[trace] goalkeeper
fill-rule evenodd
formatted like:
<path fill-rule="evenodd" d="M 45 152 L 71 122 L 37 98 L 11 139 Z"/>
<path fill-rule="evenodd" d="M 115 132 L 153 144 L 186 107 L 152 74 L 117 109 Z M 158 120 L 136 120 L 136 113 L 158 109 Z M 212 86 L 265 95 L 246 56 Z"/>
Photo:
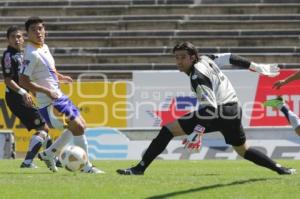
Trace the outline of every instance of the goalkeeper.
<path fill-rule="evenodd" d="M 227 144 L 232 145 L 235 151 L 242 157 L 258 165 L 272 170 L 280 174 L 293 174 L 297 171 L 294 169 L 284 167 L 278 164 L 261 152 L 247 145 L 244 130 L 241 123 L 242 111 L 238 103 L 238 99 L 234 89 L 227 77 L 221 72 L 220 67 L 231 64 L 246 68 L 264 75 L 271 76 L 275 76 L 279 74 L 279 69 L 276 65 L 260 64 L 248 61 L 247 59 L 229 53 L 209 56 L 203 56 L 199 57 L 196 48 L 190 42 L 185 42 L 175 46 L 173 49 L 175 56 L 178 69 L 188 75 L 190 79 L 192 90 L 195 92 L 200 103 L 200 107 L 197 111 L 191 112 L 169 124 L 162 127 L 157 137 L 153 140 L 143 156 L 141 161 L 135 166 L 127 169 L 118 169 L 116 172 L 122 175 L 142 175 L 146 169 L 151 163 L 167 146 L 171 139 L 175 136 L 188 135 L 184 141 L 185 147 L 191 149 L 196 149 L 200 147 L 202 134 L 216 131 L 220 131 L 224 137 Z"/>

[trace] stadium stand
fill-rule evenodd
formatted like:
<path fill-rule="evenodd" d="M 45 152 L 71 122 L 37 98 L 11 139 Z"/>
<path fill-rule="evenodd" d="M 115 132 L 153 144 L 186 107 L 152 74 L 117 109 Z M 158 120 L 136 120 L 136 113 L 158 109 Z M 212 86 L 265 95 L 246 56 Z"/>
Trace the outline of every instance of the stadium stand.
<path fill-rule="evenodd" d="M 10 25 L 18 25 L 23 26 L 25 20 L 30 16 L 41 16 L 47 23 L 48 37 L 47 42 L 53 53 L 59 71 L 75 75 L 88 70 L 92 71 L 111 70 L 115 71 L 176 69 L 172 55 L 172 46 L 181 41 L 189 40 L 197 45 L 200 53 L 214 53 L 233 52 L 250 58 L 257 62 L 278 63 L 285 68 L 299 68 L 300 58 L 300 5 L 300 0 L 246 0 L 242 1 L 234 0 L 106 0 L 61 0 L 41 0 L 37 1 L 23 0 L 11 0 L 4 2 L 0 2 L 0 49 L 1 55 L 6 46 L 5 30 Z M 126 78 L 129 76 L 119 73 L 119 78 Z"/>

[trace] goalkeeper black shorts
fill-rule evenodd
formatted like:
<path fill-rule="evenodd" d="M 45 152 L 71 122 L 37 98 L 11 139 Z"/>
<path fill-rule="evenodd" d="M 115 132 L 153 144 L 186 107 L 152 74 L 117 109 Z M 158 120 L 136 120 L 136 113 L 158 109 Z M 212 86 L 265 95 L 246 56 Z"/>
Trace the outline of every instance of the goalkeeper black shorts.
<path fill-rule="evenodd" d="M 211 107 L 207 107 L 188 113 L 177 120 L 184 131 L 188 135 L 192 133 L 195 126 L 198 124 L 206 128 L 204 133 L 216 132 L 217 131 L 221 132 L 224 137 L 226 143 L 235 146 L 239 146 L 244 144 L 246 140 L 244 129 L 241 122 L 242 114 L 242 110 L 238 103 L 234 102 L 232 103 L 228 103 L 223 105 L 219 105 L 217 109 Z"/>

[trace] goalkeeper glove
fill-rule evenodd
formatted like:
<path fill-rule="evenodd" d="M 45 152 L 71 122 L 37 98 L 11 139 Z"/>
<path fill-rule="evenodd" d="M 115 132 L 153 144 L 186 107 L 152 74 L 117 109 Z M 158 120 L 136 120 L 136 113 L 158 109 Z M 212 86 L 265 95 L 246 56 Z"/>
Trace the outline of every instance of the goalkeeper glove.
<path fill-rule="evenodd" d="M 257 72 L 263 75 L 269 76 L 270 77 L 274 77 L 278 75 L 279 75 L 280 67 L 279 69 L 278 64 L 259 64 L 252 62 L 251 63 L 249 69 L 250 70 L 254 72 Z"/>
<path fill-rule="evenodd" d="M 202 136 L 205 130 L 205 128 L 204 127 L 200 125 L 196 125 L 193 132 L 191 134 L 186 136 L 187 137 L 183 139 L 182 144 L 186 145 L 184 146 L 185 150 L 186 148 L 190 150 L 191 151 L 195 150 L 196 152 L 199 149 L 202 143 Z"/>

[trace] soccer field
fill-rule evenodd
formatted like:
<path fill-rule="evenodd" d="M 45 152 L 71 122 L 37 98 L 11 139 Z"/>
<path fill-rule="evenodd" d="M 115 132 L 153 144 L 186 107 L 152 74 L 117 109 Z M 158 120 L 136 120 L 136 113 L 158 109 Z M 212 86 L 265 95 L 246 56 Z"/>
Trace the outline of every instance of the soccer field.
<path fill-rule="evenodd" d="M 40 161 L 36 160 L 39 167 L 38 169 L 20 169 L 19 166 L 22 160 L 0 160 L 0 199 L 34 199 L 38 198 L 45 199 L 52 199 L 56 198 L 61 199 L 70 198 L 74 199 L 123 198 L 194 198 L 247 199 L 253 199 L 257 198 L 266 199 L 270 198 L 275 199 L 287 199 L 300 198 L 300 174 L 289 176 L 282 176 L 244 160 L 238 160 L 234 161 L 230 160 L 180 161 L 168 161 L 156 160 L 150 167 L 144 176 L 120 176 L 116 174 L 115 170 L 119 168 L 124 168 L 134 164 L 137 161 L 94 161 L 95 165 L 106 171 L 106 174 L 98 175 L 74 173 L 61 169 L 56 173 L 51 173 Z M 294 160 L 279 160 L 280 163 L 300 170 L 300 161 Z"/>

